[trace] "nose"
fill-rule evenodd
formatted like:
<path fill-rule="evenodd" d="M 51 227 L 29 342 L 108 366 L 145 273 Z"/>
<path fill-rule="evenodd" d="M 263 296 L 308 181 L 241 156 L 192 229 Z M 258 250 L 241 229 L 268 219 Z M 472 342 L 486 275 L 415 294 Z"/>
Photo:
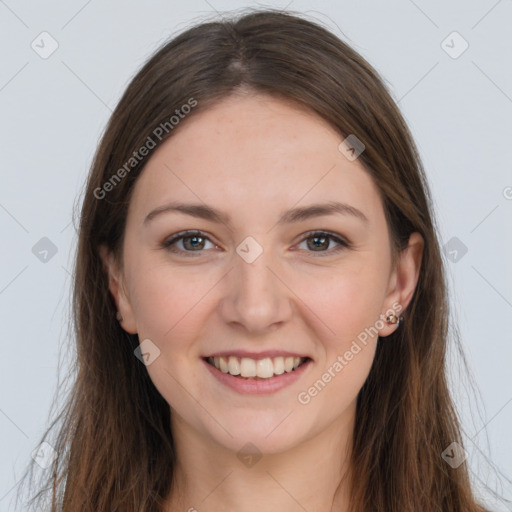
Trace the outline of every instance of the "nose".
<path fill-rule="evenodd" d="M 237 254 L 235 257 L 234 268 L 225 276 L 224 293 L 220 306 L 220 313 L 225 322 L 242 329 L 249 333 L 255 334 L 268 332 L 289 321 L 293 313 L 293 293 L 287 285 L 284 273 L 276 261 L 271 256 L 271 250 L 263 250 L 259 257 L 250 263 Z"/>

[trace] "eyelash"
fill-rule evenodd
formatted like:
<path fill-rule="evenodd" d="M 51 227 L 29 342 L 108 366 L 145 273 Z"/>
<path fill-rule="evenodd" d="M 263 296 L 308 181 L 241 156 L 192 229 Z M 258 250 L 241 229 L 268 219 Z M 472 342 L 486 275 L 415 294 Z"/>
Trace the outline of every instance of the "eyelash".
<path fill-rule="evenodd" d="M 315 256 L 331 255 L 347 248 L 351 248 L 351 243 L 330 232 L 322 231 L 312 231 L 305 234 L 306 236 L 299 241 L 299 244 L 311 238 L 326 238 L 334 241 L 340 245 L 333 249 L 329 249 L 325 251 L 306 251 L 309 252 L 316 253 Z M 200 231 L 184 231 L 186 232 L 181 232 L 162 242 L 161 247 L 171 252 L 184 255 L 187 257 L 195 257 L 193 253 L 200 253 L 205 251 L 191 251 L 179 250 L 172 246 L 173 244 L 185 238 L 191 238 L 195 236 L 205 239 L 211 242 L 211 240 Z"/>

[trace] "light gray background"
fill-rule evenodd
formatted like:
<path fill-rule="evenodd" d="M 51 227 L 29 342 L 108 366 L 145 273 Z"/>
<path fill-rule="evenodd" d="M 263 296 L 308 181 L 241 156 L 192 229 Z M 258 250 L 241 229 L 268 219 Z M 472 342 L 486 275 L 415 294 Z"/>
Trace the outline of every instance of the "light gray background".
<path fill-rule="evenodd" d="M 0 215 L 1 234 L 0 301 L 2 340 L 0 366 L 0 477 L 0 511 L 10 510 L 15 485 L 45 429 L 57 381 L 59 360 L 72 360 L 72 354 L 58 353 L 66 332 L 72 262 L 76 241 L 71 212 L 85 179 L 100 136 L 110 114 L 132 75 L 163 40 L 207 15 L 257 4 L 224 0 L 154 1 L 150 2 L 112 1 L 29 2 L 0 0 L 0 32 L 2 63 L 0 70 L 1 150 Z M 468 460 L 475 471 L 482 470 L 482 453 L 493 460 L 509 478 L 512 473 L 512 374 L 512 268 L 512 143 L 512 67 L 511 0 L 434 1 L 418 0 L 314 2 L 294 0 L 288 8 L 306 13 L 325 24 L 362 54 L 385 78 L 415 137 L 432 187 L 443 245 L 455 237 L 460 241 L 457 255 L 446 253 L 454 309 L 468 361 L 481 394 L 481 410 L 470 408 L 457 373 L 453 380 L 467 436 Z M 31 250 L 42 237 L 48 237 L 59 251 L 45 263 L 39 260 Z M 45 30 L 58 42 L 58 49 L 45 60 L 30 45 L 42 46 L 40 34 Z M 457 59 L 447 54 L 462 49 L 461 41 L 448 36 L 455 30 L 470 46 Z M 498 485 L 492 472 L 484 471 L 481 476 L 491 487 Z M 511 486 L 496 489 L 512 501 Z M 495 506 L 495 510 L 512 510 L 511 504 Z M 288 2 L 266 4 L 283 9 Z M 468 249 L 462 256 L 461 243 Z"/>

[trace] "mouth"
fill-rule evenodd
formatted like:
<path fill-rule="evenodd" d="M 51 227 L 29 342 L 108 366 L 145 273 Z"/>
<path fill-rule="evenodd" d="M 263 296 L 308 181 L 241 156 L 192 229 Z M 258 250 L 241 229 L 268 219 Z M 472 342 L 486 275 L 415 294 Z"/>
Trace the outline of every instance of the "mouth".
<path fill-rule="evenodd" d="M 264 380 L 271 379 L 277 376 L 295 372 L 312 359 L 308 357 L 292 356 L 265 357 L 256 359 L 247 357 L 240 357 L 233 355 L 226 355 L 224 356 L 212 356 L 202 358 L 205 362 L 223 373 L 244 380 Z"/>

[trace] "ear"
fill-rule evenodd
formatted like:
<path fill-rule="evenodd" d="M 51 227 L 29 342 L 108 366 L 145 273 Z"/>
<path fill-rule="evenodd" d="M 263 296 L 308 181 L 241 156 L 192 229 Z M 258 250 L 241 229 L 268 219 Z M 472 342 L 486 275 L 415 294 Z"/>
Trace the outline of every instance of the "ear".
<path fill-rule="evenodd" d="M 121 317 L 120 324 L 124 330 L 132 334 L 137 334 L 135 318 L 131 304 L 126 289 L 123 276 L 119 269 L 118 263 L 114 255 L 106 246 L 102 245 L 99 248 L 99 253 L 105 270 L 108 276 L 108 286 L 116 305 L 117 310 Z"/>
<path fill-rule="evenodd" d="M 420 271 L 423 254 L 424 242 L 423 238 L 417 231 L 410 235 L 408 246 L 400 253 L 398 261 L 390 276 L 388 291 L 383 307 L 386 312 L 380 317 L 385 321 L 384 317 L 390 314 L 394 314 L 399 317 L 409 304 L 415 291 Z M 379 330 L 379 337 L 385 337 L 392 333 L 397 328 L 396 325 L 386 323 L 384 328 Z"/>

